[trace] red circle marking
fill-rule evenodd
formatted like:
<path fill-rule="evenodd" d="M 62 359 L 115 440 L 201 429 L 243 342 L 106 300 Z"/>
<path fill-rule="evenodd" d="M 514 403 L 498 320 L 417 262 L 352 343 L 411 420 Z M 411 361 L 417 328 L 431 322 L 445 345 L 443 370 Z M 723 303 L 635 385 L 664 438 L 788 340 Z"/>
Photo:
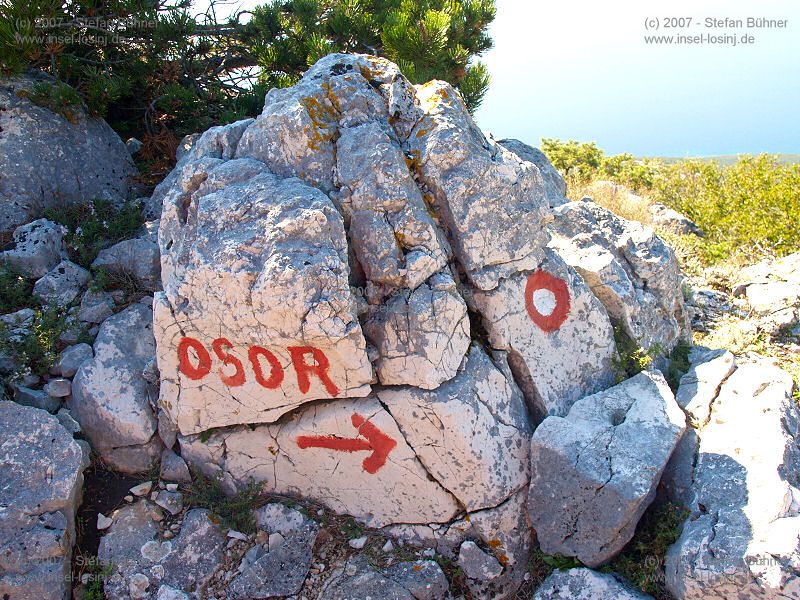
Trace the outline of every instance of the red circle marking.
<path fill-rule="evenodd" d="M 525 302 L 528 314 L 532 321 L 545 332 L 553 332 L 560 328 L 566 319 L 570 311 L 570 297 L 568 288 L 565 281 L 544 270 L 537 270 L 528 277 L 525 292 Z M 551 314 L 545 316 L 536 309 L 533 299 L 534 293 L 541 289 L 548 290 L 554 295 L 556 304 Z"/>

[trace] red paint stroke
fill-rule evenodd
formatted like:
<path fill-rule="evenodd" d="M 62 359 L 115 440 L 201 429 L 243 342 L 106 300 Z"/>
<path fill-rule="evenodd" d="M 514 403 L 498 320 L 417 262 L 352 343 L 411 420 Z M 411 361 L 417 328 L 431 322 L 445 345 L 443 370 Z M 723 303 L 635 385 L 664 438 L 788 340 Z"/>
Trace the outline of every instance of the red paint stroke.
<path fill-rule="evenodd" d="M 222 361 L 224 366 L 231 365 L 235 366 L 235 371 L 233 375 L 226 375 L 222 367 L 219 368 L 219 376 L 223 384 L 229 387 L 237 387 L 245 384 L 245 373 L 243 364 L 239 359 L 225 350 L 233 347 L 233 345 L 227 338 L 218 338 L 212 341 L 212 348 L 218 359 Z"/>
<path fill-rule="evenodd" d="M 334 435 L 322 436 L 298 436 L 296 442 L 299 448 L 304 449 L 313 447 L 345 452 L 372 451 L 371 455 L 363 460 L 362 467 L 367 473 L 374 474 L 384 466 L 390 453 L 396 446 L 397 442 L 383 432 L 375 425 L 355 412 L 351 418 L 352 424 L 363 438 L 342 438 Z"/>
<path fill-rule="evenodd" d="M 330 366 L 329 360 L 321 350 L 310 346 L 287 347 L 287 349 L 290 354 L 297 377 L 298 385 L 301 393 L 307 393 L 310 388 L 310 382 L 309 375 L 312 374 L 318 377 L 330 395 L 336 397 L 339 393 L 339 389 L 329 377 L 327 372 Z M 303 357 L 307 354 L 311 354 L 315 364 L 308 364 Z"/>
<path fill-rule="evenodd" d="M 209 353 L 199 341 L 193 338 L 185 337 L 180 340 L 178 347 L 179 365 L 179 370 L 190 379 L 195 380 L 199 380 L 208 374 L 211 369 L 211 357 Z M 198 365 L 194 366 L 191 362 L 189 355 L 189 348 L 194 350 L 197 356 L 198 361 Z"/>
<path fill-rule="evenodd" d="M 528 278 L 525 290 L 525 303 L 528 314 L 532 321 L 544 331 L 549 333 L 558 330 L 563 324 L 570 312 L 570 299 L 569 290 L 565 281 L 544 270 L 536 270 Z M 533 299 L 534 293 L 541 289 L 549 290 L 555 297 L 555 306 L 551 314 L 545 316 L 536 309 Z"/>
<path fill-rule="evenodd" d="M 268 389 L 274 389 L 281 385 L 284 378 L 284 371 L 282 365 L 274 354 L 265 348 L 258 346 L 251 346 L 248 352 L 249 357 L 254 373 L 256 381 L 262 386 Z M 265 378 L 263 372 L 258 356 L 263 356 L 270 365 L 270 374 L 269 378 Z"/>

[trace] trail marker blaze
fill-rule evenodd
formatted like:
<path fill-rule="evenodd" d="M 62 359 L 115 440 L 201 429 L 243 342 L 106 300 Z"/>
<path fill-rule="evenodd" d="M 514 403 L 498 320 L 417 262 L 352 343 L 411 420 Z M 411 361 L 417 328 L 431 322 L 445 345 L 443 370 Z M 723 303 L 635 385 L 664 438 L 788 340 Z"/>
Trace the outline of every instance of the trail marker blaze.
<path fill-rule="evenodd" d="M 374 424 L 366 420 L 358 413 L 354 413 L 351 418 L 351 422 L 362 437 L 344 438 L 334 435 L 304 436 L 297 436 L 296 443 L 300 449 L 315 448 L 321 448 L 344 452 L 372 451 L 371 455 L 363 460 L 362 467 L 367 473 L 374 474 L 384 466 L 390 453 L 396 447 L 397 442 L 382 431 Z"/>
<path fill-rule="evenodd" d="M 552 332 L 558 330 L 563 324 L 569 314 L 571 308 L 569 290 L 565 281 L 542 269 L 534 272 L 528 277 L 525 290 L 525 303 L 528 314 L 532 321 L 545 332 Z M 549 314 L 544 314 L 537 309 L 534 299 L 534 294 L 540 290 L 549 291 L 554 297 L 555 305 Z"/>

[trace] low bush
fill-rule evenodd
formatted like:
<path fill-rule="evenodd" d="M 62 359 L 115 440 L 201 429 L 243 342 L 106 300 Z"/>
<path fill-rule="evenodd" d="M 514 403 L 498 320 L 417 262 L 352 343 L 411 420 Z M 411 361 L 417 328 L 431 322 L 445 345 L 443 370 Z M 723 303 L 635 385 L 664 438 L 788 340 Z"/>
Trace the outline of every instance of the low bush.
<path fill-rule="evenodd" d="M 231 496 L 225 494 L 220 478 L 207 477 L 197 470 L 193 474 L 193 482 L 187 493 L 187 501 L 189 505 L 208 509 L 218 518 L 225 527 L 247 534 L 255 532 L 256 526 L 255 516 L 253 510 L 263 504 L 261 484 L 252 482 L 242 490 Z"/>

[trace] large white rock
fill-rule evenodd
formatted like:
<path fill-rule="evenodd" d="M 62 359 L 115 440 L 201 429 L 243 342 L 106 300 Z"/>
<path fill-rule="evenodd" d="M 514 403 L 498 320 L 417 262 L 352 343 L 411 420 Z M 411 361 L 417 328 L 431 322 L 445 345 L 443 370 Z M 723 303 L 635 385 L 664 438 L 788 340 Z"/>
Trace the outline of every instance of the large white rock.
<path fill-rule="evenodd" d="M 682 279 L 678 262 L 674 252 L 650 229 L 636 222 L 626 220 L 590 201 L 577 201 L 554 208 L 555 220 L 550 226 L 553 238 L 550 244 L 566 262 L 575 268 L 603 304 L 611 317 L 638 344 L 647 349 L 659 345 L 667 352 L 680 340 L 689 337 L 689 326 L 682 295 Z"/>
<path fill-rule="evenodd" d="M 81 447 L 53 416 L 44 411 L 3 400 L 0 404 L 0 507 L 0 597 L 24 600 L 62 600 L 69 595 L 72 548 L 75 541 L 75 515 L 81 500 L 83 472 L 89 461 Z"/>
<path fill-rule="evenodd" d="M 379 527 L 394 523 L 448 522 L 462 510 L 456 498 L 427 472 L 389 414 L 374 397 L 360 399 L 347 399 L 300 409 L 278 424 L 239 428 L 214 433 L 204 441 L 198 436 L 180 438 L 182 456 L 211 475 L 223 472 L 241 486 L 252 479 L 263 482 L 267 491 L 308 497 L 324 503 L 336 512 L 353 515 L 371 526 Z"/>
<path fill-rule="evenodd" d="M 522 272 L 502 280 L 496 288 L 488 292 L 475 291 L 473 298 L 489 336 L 491 345 L 509 352 L 509 361 L 525 394 L 534 417 L 538 422 L 549 415 L 564 416 L 577 399 L 608 387 L 614 383 L 612 360 L 616 350 L 612 325 L 602 305 L 572 268 L 567 265 L 552 251 L 548 251 L 546 259 L 540 268 L 531 272 Z"/>
<path fill-rule="evenodd" d="M 405 145 L 415 171 L 451 241 L 456 258 L 474 286 L 482 290 L 494 289 L 502 279 L 523 270 L 536 268 L 543 259 L 547 236 L 543 226 L 550 214 L 541 173 L 533 163 L 521 160 L 517 155 L 485 138 L 470 116 L 457 92 L 446 82 L 434 81 L 417 88 L 417 96 L 425 113 L 412 132 Z"/>
<path fill-rule="evenodd" d="M 800 560 L 800 510 L 798 429 L 800 411 L 792 396 L 793 383 L 789 374 L 772 365 L 755 363 L 740 365 L 723 385 L 713 404 L 709 422 L 699 433 L 700 443 L 693 478 L 691 513 L 678 540 L 667 553 L 665 567 L 667 588 L 677 599 L 791 598 L 800 596 L 800 578 L 796 575 Z"/>
<path fill-rule="evenodd" d="M 221 162 L 208 170 L 202 182 L 180 181 L 188 190 L 172 189 L 166 196 L 159 234 L 164 292 L 155 298 L 155 330 L 158 347 L 158 365 L 162 380 L 160 403 L 184 435 L 226 425 L 271 421 L 302 403 L 323 398 L 367 395 L 373 375 L 348 283 L 347 247 L 342 219 L 327 196 L 295 179 L 281 179 L 269 173 L 264 164 L 250 159 Z"/>
<path fill-rule="evenodd" d="M 585 568 L 575 568 L 567 570 L 556 570 L 542 583 L 533 596 L 533 600 L 652 600 L 652 597 L 636 590 L 628 583 L 609 573 L 601 573 Z"/>
<path fill-rule="evenodd" d="M 529 496 L 530 517 L 541 548 L 545 553 L 576 557 L 589 567 L 598 566 L 613 557 L 632 537 L 639 519 L 655 496 L 657 483 L 668 460 L 685 429 L 685 417 L 662 375 L 655 371 L 641 373 L 606 391 L 581 399 L 573 405 L 566 417 L 549 417 L 535 430 L 531 443 L 531 482 Z"/>
<path fill-rule="evenodd" d="M 155 352 L 153 333 L 152 311 L 146 304 L 136 303 L 104 321 L 94 343 L 94 357 L 82 362 L 75 375 L 69 407 L 84 432 L 105 461 L 120 471 L 132 473 L 146 471 L 161 453 L 161 444 L 156 433 L 157 423 L 153 407 L 157 394 L 155 387 L 142 377 L 142 371 Z"/>

